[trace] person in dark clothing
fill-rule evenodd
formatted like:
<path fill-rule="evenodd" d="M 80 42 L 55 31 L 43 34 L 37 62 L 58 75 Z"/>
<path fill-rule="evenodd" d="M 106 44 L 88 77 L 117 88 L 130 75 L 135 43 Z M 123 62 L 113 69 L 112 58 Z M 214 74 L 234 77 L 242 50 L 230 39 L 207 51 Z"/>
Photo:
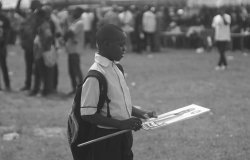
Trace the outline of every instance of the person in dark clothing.
<path fill-rule="evenodd" d="M 32 31 L 33 29 L 32 25 L 35 19 L 31 14 L 31 17 L 27 18 L 25 23 L 21 25 L 23 26 L 22 27 L 20 31 L 21 45 L 24 51 L 25 69 L 26 76 L 25 77 L 25 82 L 24 86 L 20 89 L 21 91 L 28 90 L 31 88 L 32 74 L 33 60 L 34 58 L 33 51 L 34 31 Z"/>
<path fill-rule="evenodd" d="M 0 62 L 1 68 L 6 90 L 9 91 L 11 90 L 10 80 L 8 72 L 7 61 L 6 63 L 7 57 L 7 45 L 9 34 L 10 27 L 10 23 L 8 19 L 2 12 L 2 4 L 0 1 Z"/>
<path fill-rule="evenodd" d="M 135 29 L 134 34 L 134 39 L 132 39 L 132 44 L 134 44 L 134 51 L 137 53 L 141 53 L 144 49 L 145 51 L 144 35 L 142 29 L 142 16 L 143 14 L 138 8 L 135 13 L 135 27 L 134 25 Z"/>
<path fill-rule="evenodd" d="M 34 41 L 35 59 L 35 80 L 34 87 L 31 92 L 30 95 L 32 96 L 37 94 L 40 90 L 41 83 L 42 85 L 43 83 L 42 95 L 45 96 L 54 93 L 55 85 L 54 86 L 55 81 L 54 77 L 56 68 L 55 66 L 56 62 L 56 56 L 54 36 L 55 27 L 49 16 L 50 14 L 49 10 L 46 8 L 41 9 L 38 14 L 40 20 L 38 24 L 39 24 L 37 31 L 36 37 Z"/>
<path fill-rule="evenodd" d="M 21 45 L 24 51 L 25 69 L 26 67 L 25 72 L 26 74 L 25 79 L 24 86 L 20 89 L 21 91 L 30 90 L 32 85 L 32 77 L 34 62 L 33 44 L 35 37 L 36 31 L 38 26 L 37 23 L 37 14 L 34 12 L 40 9 L 42 5 L 40 2 L 41 1 L 32 1 L 30 8 L 31 8 L 32 13 L 26 17 L 24 18 L 26 19 L 22 25 L 20 31 Z"/>

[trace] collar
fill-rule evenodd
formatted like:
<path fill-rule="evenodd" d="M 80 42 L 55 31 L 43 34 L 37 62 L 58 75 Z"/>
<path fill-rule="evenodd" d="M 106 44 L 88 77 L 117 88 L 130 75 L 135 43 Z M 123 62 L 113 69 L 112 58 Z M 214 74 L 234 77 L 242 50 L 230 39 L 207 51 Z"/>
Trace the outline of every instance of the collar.
<path fill-rule="evenodd" d="M 95 62 L 105 67 L 107 67 L 113 63 L 113 62 L 108 59 L 105 57 L 104 57 L 97 53 L 95 53 Z"/>

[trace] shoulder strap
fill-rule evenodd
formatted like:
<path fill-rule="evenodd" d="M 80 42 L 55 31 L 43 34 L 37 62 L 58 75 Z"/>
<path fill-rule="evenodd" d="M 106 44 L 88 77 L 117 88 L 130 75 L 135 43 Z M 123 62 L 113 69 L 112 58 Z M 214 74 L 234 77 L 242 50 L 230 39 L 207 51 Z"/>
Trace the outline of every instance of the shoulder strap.
<path fill-rule="evenodd" d="M 79 115 L 81 115 L 80 111 L 81 105 L 81 99 L 82 85 L 78 85 L 76 91 L 76 92 L 73 103 L 73 107 L 71 113 L 72 115 L 72 113 L 77 117 L 75 118 L 80 119 L 78 118 L 82 116 Z"/>
<path fill-rule="evenodd" d="M 99 86 L 100 92 L 99 99 L 97 107 L 97 113 L 100 113 L 101 110 L 104 105 L 105 101 L 107 104 L 107 117 L 111 117 L 109 106 L 110 100 L 107 95 L 107 83 L 106 79 L 102 73 L 96 70 L 90 70 L 85 78 L 83 82 L 78 88 L 82 88 L 82 84 L 88 79 L 86 78 L 93 77 L 97 78 L 98 82 L 99 82 Z"/>

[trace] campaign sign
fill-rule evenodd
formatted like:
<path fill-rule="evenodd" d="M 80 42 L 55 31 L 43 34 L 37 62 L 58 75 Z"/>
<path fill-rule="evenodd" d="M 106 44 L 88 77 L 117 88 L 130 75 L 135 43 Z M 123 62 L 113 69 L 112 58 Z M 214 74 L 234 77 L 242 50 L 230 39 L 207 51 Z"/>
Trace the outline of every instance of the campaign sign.
<path fill-rule="evenodd" d="M 143 121 L 142 128 L 146 130 L 150 130 L 165 126 L 167 125 L 194 117 L 207 112 L 211 110 L 194 104 L 191 104 L 191 105 L 180 108 L 160 115 L 159 114 L 157 118 L 151 118 L 144 122 Z"/>

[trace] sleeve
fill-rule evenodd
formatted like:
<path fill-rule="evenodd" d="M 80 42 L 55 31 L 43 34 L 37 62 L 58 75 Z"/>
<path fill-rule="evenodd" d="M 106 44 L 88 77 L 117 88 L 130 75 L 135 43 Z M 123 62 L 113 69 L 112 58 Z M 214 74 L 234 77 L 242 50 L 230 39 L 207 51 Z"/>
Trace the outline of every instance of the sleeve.
<path fill-rule="evenodd" d="M 81 115 L 90 115 L 95 114 L 97 110 L 97 106 L 99 99 L 100 90 L 99 89 L 99 83 L 97 79 L 92 77 L 89 77 L 85 82 L 82 87 L 81 102 Z"/>
<path fill-rule="evenodd" d="M 214 17 L 212 21 L 212 27 L 215 28 L 216 26 L 216 18 Z"/>
<path fill-rule="evenodd" d="M 75 35 L 76 35 L 82 31 L 84 26 L 83 25 L 83 24 L 80 20 L 78 23 L 77 21 L 76 27 L 75 25 L 74 31 L 73 31 Z"/>

